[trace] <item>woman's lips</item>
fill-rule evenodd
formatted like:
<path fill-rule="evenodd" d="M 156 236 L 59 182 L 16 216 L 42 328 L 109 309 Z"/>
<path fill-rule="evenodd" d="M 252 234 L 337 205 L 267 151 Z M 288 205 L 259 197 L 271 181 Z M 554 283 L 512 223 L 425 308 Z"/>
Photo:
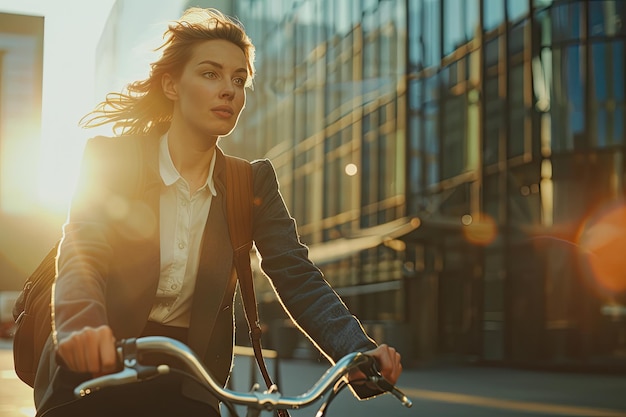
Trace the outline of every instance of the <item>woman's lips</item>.
<path fill-rule="evenodd" d="M 211 111 L 219 117 L 222 118 L 228 118 L 232 117 L 234 113 L 232 109 L 233 108 L 231 108 L 227 106 L 217 106 L 219 107 L 212 108 Z"/>

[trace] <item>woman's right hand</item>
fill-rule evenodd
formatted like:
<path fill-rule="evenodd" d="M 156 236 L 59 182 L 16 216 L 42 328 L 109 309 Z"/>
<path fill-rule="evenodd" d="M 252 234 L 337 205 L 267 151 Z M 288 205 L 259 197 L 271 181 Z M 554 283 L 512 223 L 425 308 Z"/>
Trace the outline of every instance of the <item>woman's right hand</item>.
<path fill-rule="evenodd" d="M 94 377 L 114 372 L 117 368 L 117 356 L 115 344 L 116 340 L 110 327 L 105 324 L 96 328 L 88 327 L 72 333 L 67 337 L 59 341 L 57 347 L 57 354 L 68 369 L 74 372 L 81 373 L 91 373 Z"/>

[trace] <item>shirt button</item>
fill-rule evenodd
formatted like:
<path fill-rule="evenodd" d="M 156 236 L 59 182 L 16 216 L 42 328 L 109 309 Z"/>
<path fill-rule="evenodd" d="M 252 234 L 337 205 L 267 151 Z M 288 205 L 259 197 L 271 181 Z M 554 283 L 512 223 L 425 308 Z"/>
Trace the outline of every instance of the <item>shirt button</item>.
<path fill-rule="evenodd" d="M 184 206 L 188 205 L 187 204 L 187 202 L 186 201 L 182 201 L 181 205 Z"/>
<path fill-rule="evenodd" d="M 178 246 L 181 250 L 182 249 L 185 247 L 185 244 L 181 242 L 181 244 L 180 242 Z"/>
<path fill-rule="evenodd" d="M 176 290 L 178 286 L 176 285 L 178 284 L 172 284 L 171 287 L 172 290 Z"/>

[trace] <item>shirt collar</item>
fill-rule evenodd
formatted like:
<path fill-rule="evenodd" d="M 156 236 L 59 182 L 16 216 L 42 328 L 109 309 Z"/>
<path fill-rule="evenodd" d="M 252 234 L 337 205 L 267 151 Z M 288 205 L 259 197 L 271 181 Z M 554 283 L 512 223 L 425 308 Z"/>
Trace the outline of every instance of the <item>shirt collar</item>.
<path fill-rule="evenodd" d="M 168 131 L 160 138 L 159 151 L 159 169 L 161 178 L 166 186 L 170 186 L 180 179 L 182 179 L 182 177 L 175 167 L 170 154 L 168 144 Z M 206 182 L 206 186 L 214 197 L 217 193 L 213 179 L 216 157 L 216 152 L 214 151 L 210 164 L 209 171 Z"/>

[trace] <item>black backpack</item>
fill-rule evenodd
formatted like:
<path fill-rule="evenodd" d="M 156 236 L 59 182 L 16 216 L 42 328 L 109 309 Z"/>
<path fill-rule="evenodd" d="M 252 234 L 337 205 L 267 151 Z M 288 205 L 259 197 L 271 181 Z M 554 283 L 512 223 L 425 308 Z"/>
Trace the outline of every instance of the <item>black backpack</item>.
<path fill-rule="evenodd" d="M 15 303 L 12 311 L 16 326 L 13 338 L 13 346 L 14 366 L 16 373 L 20 379 L 32 387 L 34 383 L 35 375 L 43 348 L 51 332 L 51 288 L 55 275 L 55 262 L 58 246 L 58 241 L 44 258 L 40 264 L 27 280 L 18 298 Z"/>

